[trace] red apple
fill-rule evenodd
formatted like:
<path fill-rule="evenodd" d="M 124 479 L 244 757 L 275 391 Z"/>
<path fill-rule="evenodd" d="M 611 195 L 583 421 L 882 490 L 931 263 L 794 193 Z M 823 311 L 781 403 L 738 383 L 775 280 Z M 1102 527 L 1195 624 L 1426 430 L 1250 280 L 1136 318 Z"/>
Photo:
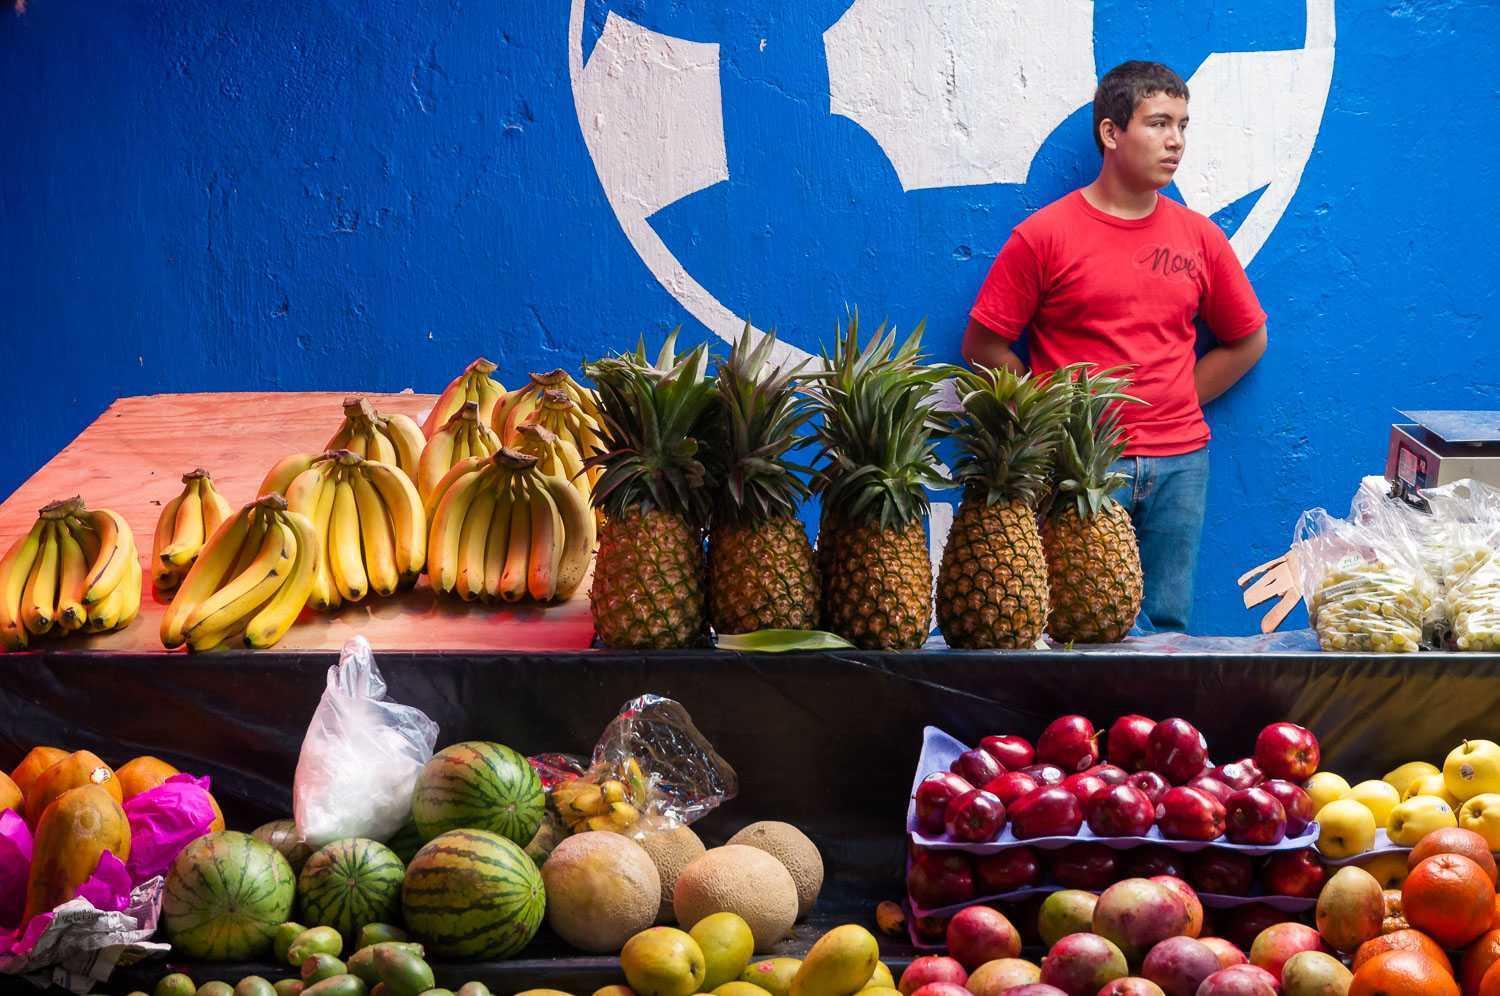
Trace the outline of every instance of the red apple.
<path fill-rule="evenodd" d="M 917 906 L 927 909 L 935 909 L 967 901 L 975 896 L 974 874 L 970 857 L 960 851 L 928 851 L 912 861 L 907 874 L 907 887 L 910 898 Z"/>
<path fill-rule="evenodd" d="M 1100 895 L 1094 910 L 1093 927 L 1095 932 L 1113 941 L 1132 964 L 1137 964 L 1155 944 L 1167 938 L 1183 934 L 1189 923 L 1189 911 L 1176 891 L 1159 883 L 1143 879 L 1127 879 L 1110 886 Z"/>
<path fill-rule="evenodd" d="M 1214 951 L 1219 961 L 1221 968 L 1227 968 L 1237 964 L 1248 964 L 1248 959 L 1244 952 L 1229 941 L 1220 937 L 1203 937 L 1199 941 Z"/>
<path fill-rule="evenodd" d="M 1099 759 L 1096 730 L 1088 719 L 1078 715 L 1069 715 L 1058 718 L 1048 725 L 1039 738 L 1036 745 L 1036 757 L 1040 762 L 1054 764 L 1068 772 L 1080 772 L 1094 765 Z"/>
<path fill-rule="evenodd" d="M 1140 770 L 1144 765 L 1146 757 L 1146 743 L 1155 724 L 1153 720 L 1137 714 L 1131 714 L 1118 718 L 1110 727 L 1106 736 L 1107 757 L 1109 762 L 1128 771 Z"/>
<path fill-rule="evenodd" d="M 956 798 L 950 802 L 945 813 L 945 825 L 947 833 L 952 839 L 969 843 L 987 843 L 994 840 L 1003 829 L 1006 821 L 1006 810 L 999 798 L 981 789 L 975 789 Z"/>
<path fill-rule="evenodd" d="M 1018 957 L 1022 946 L 1020 935 L 1007 917 L 996 909 L 983 905 L 968 907 L 953 916 L 948 925 L 946 939 L 949 954 L 970 973 L 986 962 L 994 959 Z"/>
<path fill-rule="evenodd" d="M 1113 981 L 1099 991 L 1098 996 L 1165 996 L 1162 989 L 1155 983 L 1141 977 L 1124 977 Z"/>
<path fill-rule="evenodd" d="M 1233 790 L 1253 787 L 1264 781 L 1264 776 L 1252 757 L 1239 760 L 1212 768 L 1209 774 L 1227 785 Z"/>
<path fill-rule="evenodd" d="M 1277 778 L 1300 783 L 1308 779 L 1317 769 L 1321 759 L 1319 741 L 1309 730 L 1288 722 L 1268 724 L 1258 735 L 1255 746 L 1254 758 L 1259 768 L 1269 778 Z"/>
<path fill-rule="evenodd" d="M 1095 775 L 1110 785 L 1126 784 L 1131 774 L 1124 769 L 1113 764 L 1099 764 L 1089 769 L 1084 773 Z"/>
<path fill-rule="evenodd" d="M 1011 735 L 991 735 L 981 739 L 979 747 L 989 753 L 1008 771 L 1013 771 L 1034 763 L 1035 753 L 1031 744 L 1022 737 Z"/>
<path fill-rule="evenodd" d="M 1073 794 L 1060 786 L 1053 785 L 1037 789 L 1016 801 L 1009 812 L 1012 830 L 1017 839 L 1028 839 L 1045 836 L 1071 836 L 1077 833 L 1083 822 L 1080 804 Z"/>
<path fill-rule="evenodd" d="M 1327 878 L 1327 869 L 1312 848 L 1302 850 L 1277 852 L 1267 860 L 1261 878 L 1264 890 L 1267 894 L 1291 896 L 1302 898 L 1317 898 Z"/>
<path fill-rule="evenodd" d="M 1205 849 L 1192 855 L 1189 860 L 1189 880 L 1199 892 L 1215 895 L 1244 896 L 1249 894 L 1253 880 L 1253 864 L 1249 857 L 1239 852 L 1214 849 Z"/>
<path fill-rule="evenodd" d="M 1225 808 L 1215 797 L 1196 789 L 1178 785 L 1164 793 L 1156 806 L 1157 824 L 1163 835 L 1171 838 L 1207 841 L 1216 839 L 1224 834 L 1226 817 Z"/>
<path fill-rule="evenodd" d="M 1205 914 L 1202 904 L 1195 890 L 1181 877 L 1170 875 L 1156 875 L 1149 879 L 1173 891 L 1184 904 L 1189 916 L 1188 925 L 1184 932 L 1185 936 L 1196 938 L 1200 936 L 1204 926 Z"/>
<path fill-rule="evenodd" d="M 1225 812 L 1226 834 L 1231 842 L 1243 844 L 1273 845 L 1286 837 L 1286 814 L 1281 804 L 1274 795 L 1259 786 L 1234 792 L 1224 807 Z"/>
<path fill-rule="evenodd" d="M 1166 996 L 1195 996 L 1203 980 L 1221 968 L 1216 953 L 1192 937 L 1178 936 L 1162 940 L 1151 948 L 1141 965 L 1141 976 L 1159 985 Z"/>
<path fill-rule="evenodd" d="M 1131 775 L 1127 783 L 1139 789 L 1146 794 L 1154 806 L 1159 802 L 1160 798 L 1168 789 L 1170 785 L 1162 775 L 1154 771 L 1144 770 Z"/>
<path fill-rule="evenodd" d="M 1257 936 L 1250 949 L 1250 963 L 1270 973 L 1279 983 L 1283 966 L 1293 955 L 1305 951 L 1328 951 L 1316 929 L 1301 923 L 1285 922 L 1269 926 Z"/>
<path fill-rule="evenodd" d="M 1206 978 L 1200 986 L 1195 996 L 1277 996 L 1280 990 L 1275 977 L 1246 964 L 1221 969 Z"/>
<path fill-rule="evenodd" d="M 1128 975 L 1127 961 L 1120 948 L 1108 939 L 1093 933 L 1078 933 L 1065 936 L 1054 945 L 1042 962 L 1040 979 L 1042 983 L 1054 986 L 1071 996 L 1092 996 L 1111 981 Z"/>
<path fill-rule="evenodd" d="M 1004 773 L 1004 770 L 991 754 L 981 749 L 970 749 L 961 753 L 950 765 L 950 771 L 963 777 L 972 785 L 983 785 Z"/>
<path fill-rule="evenodd" d="M 941 956 L 922 956 L 913 960 L 902 974 L 897 988 L 905 996 L 910 996 L 923 986 L 933 983 L 948 983 L 963 987 L 967 982 L 968 974 L 961 964 L 954 958 Z"/>
<path fill-rule="evenodd" d="M 1037 779 L 1041 785 L 1059 785 L 1065 778 L 1067 773 L 1055 764 L 1036 763 L 1025 767 L 1021 770 Z"/>
<path fill-rule="evenodd" d="M 1059 849 L 1051 861 L 1052 876 L 1057 883 L 1067 888 L 1094 891 L 1101 890 L 1117 878 L 1118 855 L 1112 848 L 1101 844 L 1075 844 Z"/>
<path fill-rule="evenodd" d="M 979 885 L 979 892 L 984 895 L 997 895 L 1036 884 L 1041 879 L 1041 864 L 1035 851 L 1028 847 L 1014 847 L 992 854 L 977 856 L 974 863 Z"/>
<path fill-rule="evenodd" d="M 927 775 L 918 786 L 915 796 L 915 807 L 918 826 L 922 833 L 928 836 L 941 836 L 945 831 L 945 815 L 948 804 L 954 799 L 972 790 L 974 786 L 960 776 L 949 772 L 937 772 Z"/>
<path fill-rule="evenodd" d="M 1108 787 L 1106 782 L 1094 775 L 1082 772 L 1068 776 L 1061 785 L 1074 794 L 1082 805 L 1086 806 L 1090 798 L 1099 791 Z"/>
<path fill-rule="evenodd" d="M 1234 789 L 1218 779 L 1208 774 L 1199 774 L 1185 783 L 1187 787 L 1195 788 L 1208 793 L 1216 798 L 1222 803 L 1227 803 L 1228 798 L 1233 794 Z"/>
<path fill-rule="evenodd" d="M 947 982 L 931 982 L 915 990 L 912 996 L 971 996 L 966 986 Z"/>
<path fill-rule="evenodd" d="M 1314 805 L 1309 793 L 1299 786 L 1281 779 L 1271 779 L 1261 783 L 1258 787 L 1274 796 L 1282 805 L 1286 819 L 1286 836 L 1295 838 L 1302 835 L 1314 818 Z"/>
<path fill-rule="evenodd" d="M 1143 836 L 1148 833 L 1155 819 L 1155 810 L 1148 796 L 1136 787 L 1127 784 L 1110 787 L 1096 793 L 1086 803 L 1085 807 L 1089 828 L 1098 836 Z"/>
<path fill-rule="evenodd" d="M 1156 724 L 1147 739 L 1146 750 L 1146 766 L 1161 774 L 1174 785 L 1180 785 L 1203 772 L 1207 757 L 1206 740 L 1198 730 L 1184 719 L 1172 718 Z"/>
<path fill-rule="evenodd" d="M 1017 799 L 1040 787 L 1041 783 L 1031 775 L 1021 771 L 1009 771 L 983 786 L 985 790 L 995 795 L 1009 808 Z"/>
<path fill-rule="evenodd" d="M 1187 855 L 1159 846 L 1145 846 L 1132 849 L 1126 852 L 1122 873 L 1128 877 L 1153 878 L 1160 876 L 1171 876 L 1181 879 L 1186 879 Z"/>

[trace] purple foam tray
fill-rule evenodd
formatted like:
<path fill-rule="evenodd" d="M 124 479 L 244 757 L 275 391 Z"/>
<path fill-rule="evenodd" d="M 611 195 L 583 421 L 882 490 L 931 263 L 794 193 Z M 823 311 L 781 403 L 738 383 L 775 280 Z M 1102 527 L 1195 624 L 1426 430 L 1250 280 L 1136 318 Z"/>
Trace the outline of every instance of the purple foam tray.
<path fill-rule="evenodd" d="M 1318 825 L 1314 820 L 1298 837 L 1288 837 L 1273 845 L 1236 844 L 1222 837 L 1212 841 L 1181 840 L 1164 837 L 1155 825 L 1145 836 L 1106 837 L 1095 835 L 1085 823 L 1076 835 L 1017 839 L 1008 824 L 996 840 L 986 843 L 973 843 L 954 841 L 946 836 L 932 837 L 925 835 L 917 825 L 915 810 L 915 793 L 922 779 L 934 772 L 947 771 L 954 760 L 969 747 L 934 726 L 924 727 L 923 744 L 910 794 L 906 827 L 917 846 L 938 850 L 962 850 L 977 854 L 991 854 L 1019 846 L 1030 846 L 1050 850 L 1085 842 L 1099 843 L 1118 849 L 1128 849 L 1144 845 L 1162 845 L 1178 852 L 1189 853 L 1210 847 L 1236 851 L 1251 856 L 1308 848 L 1315 844 L 1318 836 Z M 1358 857 L 1363 858 L 1377 852 L 1371 851 Z"/>

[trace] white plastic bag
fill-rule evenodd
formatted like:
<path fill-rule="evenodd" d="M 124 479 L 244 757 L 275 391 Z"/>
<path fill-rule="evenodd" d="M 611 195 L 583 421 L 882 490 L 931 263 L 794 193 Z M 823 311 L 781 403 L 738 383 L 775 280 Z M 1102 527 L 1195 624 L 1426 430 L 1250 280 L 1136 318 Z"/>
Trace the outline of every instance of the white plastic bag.
<path fill-rule="evenodd" d="M 356 636 L 345 644 L 338 664 L 329 669 L 326 690 L 307 730 L 296 770 L 293 793 L 293 814 L 300 839 L 316 848 L 338 839 L 361 836 L 385 842 L 410 818 L 411 800 L 417 776 L 432 755 L 438 731 L 437 724 L 419 709 L 386 700 L 386 686 L 374 662 L 371 648 L 364 636 Z"/>

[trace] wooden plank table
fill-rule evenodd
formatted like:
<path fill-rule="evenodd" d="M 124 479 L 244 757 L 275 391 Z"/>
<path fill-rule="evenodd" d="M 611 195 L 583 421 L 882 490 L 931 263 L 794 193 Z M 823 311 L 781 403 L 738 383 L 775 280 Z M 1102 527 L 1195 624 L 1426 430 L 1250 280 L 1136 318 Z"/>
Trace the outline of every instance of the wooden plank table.
<path fill-rule="evenodd" d="M 150 547 L 160 507 L 181 491 L 181 475 L 199 466 L 210 471 L 220 492 L 236 507 L 251 500 L 272 464 L 289 453 L 320 450 L 341 423 L 343 392 L 157 394 L 119 399 L 0 506 L 0 552 L 31 527 L 38 509 L 52 500 L 80 495 L 90 507 L 109 507 L 123 516 L 132 527 L 146 573 L 141 613 L 125 630 L 93 636 L 44 637 L 33 641 L 33 649 L 89 649 L 137 653 L 166 653 L 157 637 L 166 603 L 150 588 Z M 588 649 L 594 636 L 585 582 L 570 601 L 554 606 L 516 605 L 490 606 L 437 597 L 423 577 L 414 589 L 388 598 L 373 596 L 328 615 L 307 610 L 276 647 L 277 651 L 338 650 L 353 634 L 362 633 L 377 650 L 530 651 Z M 379 411 L 406 413 L 421 422 L 436 398 L 425 394 L 365 395 Z"/>

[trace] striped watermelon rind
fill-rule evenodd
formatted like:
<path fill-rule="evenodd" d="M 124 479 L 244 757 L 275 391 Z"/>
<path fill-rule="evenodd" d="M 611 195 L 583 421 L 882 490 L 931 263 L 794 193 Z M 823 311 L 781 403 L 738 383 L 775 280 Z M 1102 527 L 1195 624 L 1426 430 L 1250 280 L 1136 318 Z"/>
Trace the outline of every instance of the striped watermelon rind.
<path fill-rule="evenodd" d="M 385 842 L 387 847 L 391 849 L 404 864 L 408 863 L 426 841 L 418 830 L 414 821 L 408 819 L 406 823 L 391 837 Z"/>
<path fill-rule="evenodd" d="M 290 918 L 295 898 L 295 880 L 289 863 L 275 848 L 246 834 L 224 830 L 193 840 L 179 853 L 167 875 L 162 902 L 162 920 L 168 938 L 178 955 L 217 961 L 244 960 L 262 957 L 270 951 L 275 928 Z"/>
<path fill-rule="evenodd" d="M 507 958 L 522 950 L 537 933 L 546 909 L 545 889 L 538 867 L 513 840 L 482 830 L 462 829 L 441 834 L 422 848 L 408 866 L 402 891 L 402 906 L 407 925 L 427 946 L 430 953 L 453 958 Z"/>
<path fill-rule="evenodd" d="M 309 926 L 332 926 L 348 941 L 352 942 L 367 923 L 390 923 L 398 915 L 405 866 L 391 849 L 375 840 L 363 838 L 348 838 L 327 844 L 308 859 L 296 881 L 303 922 Z"/>
<path fill-rule="evenodd" d="M 542 820 L 546 803 L 538 774 L 521 754 L 501 744 L 471 741 L 452 745 L 432 756 L 419 775 L 413 796 L 412 815 L 419 832 L 427 842 L 448 831 L 459 829 L 478 829 L 498 834 L 523 847 L 531 841 Z"/>

